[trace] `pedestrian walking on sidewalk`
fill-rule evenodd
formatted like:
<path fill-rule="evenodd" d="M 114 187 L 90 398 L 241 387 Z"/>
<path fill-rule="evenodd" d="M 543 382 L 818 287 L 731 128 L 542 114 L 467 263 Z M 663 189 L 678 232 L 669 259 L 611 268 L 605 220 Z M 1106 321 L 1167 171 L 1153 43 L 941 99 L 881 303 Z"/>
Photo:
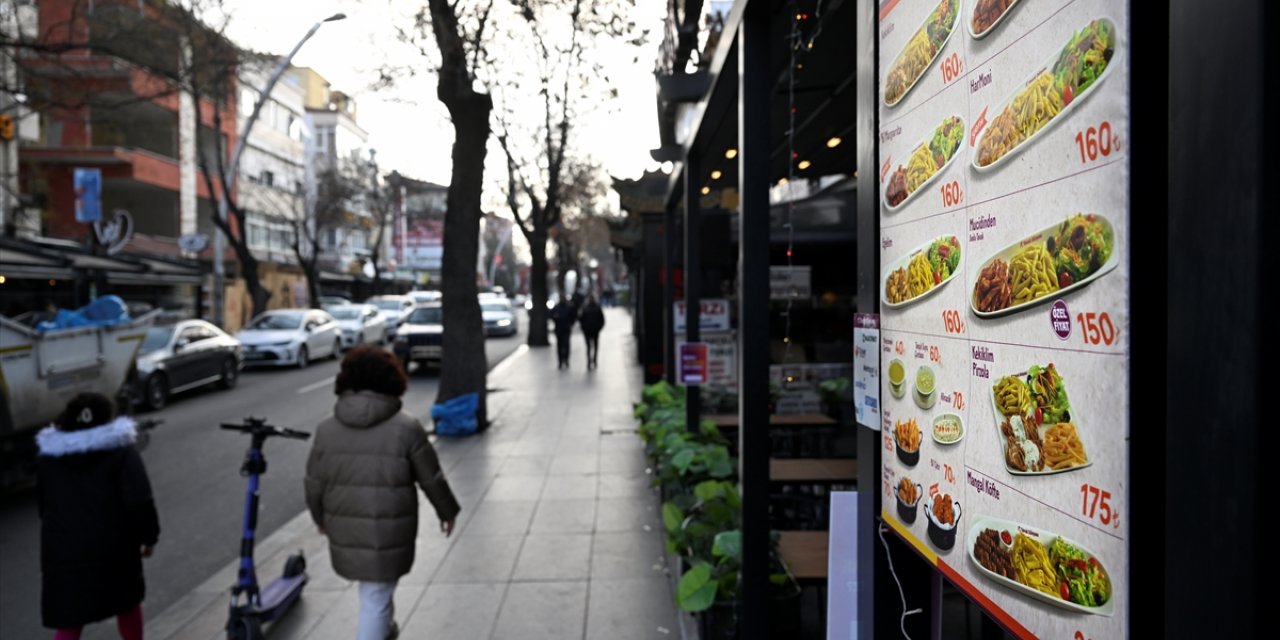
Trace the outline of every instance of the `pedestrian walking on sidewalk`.
<path fill-rule="evenodd" d="M 605 323 L 604 314 L 593 293 L 588 297 L 579 314 L 579 322 L 586 342 L 587 360 L 587 369 L 596 369 L 599 341 L 599 335 Z"/>
<path fill-rule="evenodd" d="M 382 640 L 399 635 L 394 619 L 393 596 L 398 580 L 413 568 L 418 522 L 418 487 L 434 508 L 445 536 L 451 535 L 460 508 L 446 480 L 435 451 L 418 419 L 403 411 L 401 399 L 407 388 L 407 376 L 394 355 L 374 345 L 361 345 L 346 352 L 334 388 L 338 396 L 333 415 L 318 426 L 306 467 L 305 492 L 308 509 L 321 534 L 328 537 L 333 570 L 340 576 L 359 583 L 360 607 L 357 640 Z"/>
<path fill-rule="evenodd" d="M 554 324 L 554 332 L 556 336 L 558 360 L 558 369 L 567 369 L 569 365 L 570 343 L 573 325 L 577 317 L 577 309 L 561 297 L 551 312 L 551 318 Z"/>
<path fill-rule="evenodd" d="M 142 559 L 151 556 L 159 534 L 159 522 L 146 469 L 135 445 L 137 424 L 127 416 L 116 417 L 112 399 L 97 393 L 82 393 L 71 399 L 56 423 L 37 433 L 38 508 L 41 520 L 41 605 L 43 626 L 55 629 L 54 640 L 78 640 L 85 625 L 115 616 L 120 636 L 126 640 L 143 639 L 142 603 L 145 593 Z"/>

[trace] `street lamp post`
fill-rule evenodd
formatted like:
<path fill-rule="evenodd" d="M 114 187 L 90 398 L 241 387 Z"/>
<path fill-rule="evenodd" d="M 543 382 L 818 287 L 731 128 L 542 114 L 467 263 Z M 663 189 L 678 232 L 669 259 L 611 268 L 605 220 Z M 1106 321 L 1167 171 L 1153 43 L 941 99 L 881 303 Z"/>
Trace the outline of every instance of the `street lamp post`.
<path fill-rule="evenodd" d="M 345 13 L 337 13 L 314 24 L 288 54 L 280 59 L 257 99 L 237 138 L 227 170 L 226 180 L 222 181 L 223 189 L 219 195 L 217 216 L 225 223 L 228 210 L 228 196 L 226 188 L 238 175 L 238 167 L 246 141 L 264 105 L 269 98 L 274 87 L 287 69 L 292 59 L 302 47 L 319 29 L 325 23 L 346 19 Z M 214 238 L 214 265 L 213 310 L 215 325 L 224 326 L 225 297 L 225 287 L 224 232 L 219 231 Z M 254 309 L 255 313 L 262 310 Z"/>

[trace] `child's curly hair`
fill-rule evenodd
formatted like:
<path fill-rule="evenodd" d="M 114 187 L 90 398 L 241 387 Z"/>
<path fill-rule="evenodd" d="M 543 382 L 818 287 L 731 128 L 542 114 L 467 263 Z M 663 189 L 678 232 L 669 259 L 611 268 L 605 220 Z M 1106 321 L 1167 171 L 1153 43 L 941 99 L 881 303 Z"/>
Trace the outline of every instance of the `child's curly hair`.
<path fill-rule="evenodd" d="M 355 392 L 367 390 L 386 395 L 400 397 L 406 392 L 408 380 L 401 362 L 392 354 L 379 347 L 372 345 L 362 345 L 350 349 L 343 359 L 340 371 L 335 380 L 335 393 L 340 395 L 346 392 Z"/>

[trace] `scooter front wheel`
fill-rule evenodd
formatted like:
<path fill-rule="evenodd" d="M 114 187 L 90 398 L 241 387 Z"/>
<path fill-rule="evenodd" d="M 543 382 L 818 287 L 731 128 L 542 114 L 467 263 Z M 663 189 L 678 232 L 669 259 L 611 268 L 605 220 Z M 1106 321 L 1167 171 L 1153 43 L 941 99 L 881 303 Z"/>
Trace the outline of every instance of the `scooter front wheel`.
<path fill-rule="evenodd" d="M 237 617 L 228 623 L 227 632 L 227 640 L 264 640 L 260 621 L 254 617 Z"/>

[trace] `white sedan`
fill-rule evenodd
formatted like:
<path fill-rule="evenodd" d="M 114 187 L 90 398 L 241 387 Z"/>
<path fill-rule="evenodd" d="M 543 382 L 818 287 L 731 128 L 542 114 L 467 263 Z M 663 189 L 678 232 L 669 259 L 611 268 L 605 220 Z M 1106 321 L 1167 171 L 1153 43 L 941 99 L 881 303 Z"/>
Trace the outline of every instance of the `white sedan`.
<path fill-rule="evenodd" d="M 369 298 L 365 303 L 376 306 L 386 320 L 387 338 L 394 338 L 398 327 L 403 317 L 408 315 L 413 309 L 415 305 L 414 300 L 408 296 L 394 295 L 380 295 Z"/>
<path fill-rule="evenodd" d="M 387 334 L 387 324 L 386 319 L 375 306 L 367 304 L 338 305 L 327 309 L 339 326 L 343 349 L 366 343 L 381 344 L 385 341 Z"/>
<path fill-rule="evenodd" d="M 503 335 L 508 336 L 517 334 L 518 329 L 517 320 L 512 304 L 504 297 L 486 297 L 480 299 L 480 303 L 484 325 L 486 335 Z"/>
<path fill-rule="evenodd" d="M 341 339 L 337 324 L 329 314 L 323 311 L 304 309 L 285 309 L 265 312 L 254 318 L 251 323 L 236 334 L 243 347 L 245 365 L 268 365 L 305 367 L 313 359 L 338 356 L 341 349 Z"/>

